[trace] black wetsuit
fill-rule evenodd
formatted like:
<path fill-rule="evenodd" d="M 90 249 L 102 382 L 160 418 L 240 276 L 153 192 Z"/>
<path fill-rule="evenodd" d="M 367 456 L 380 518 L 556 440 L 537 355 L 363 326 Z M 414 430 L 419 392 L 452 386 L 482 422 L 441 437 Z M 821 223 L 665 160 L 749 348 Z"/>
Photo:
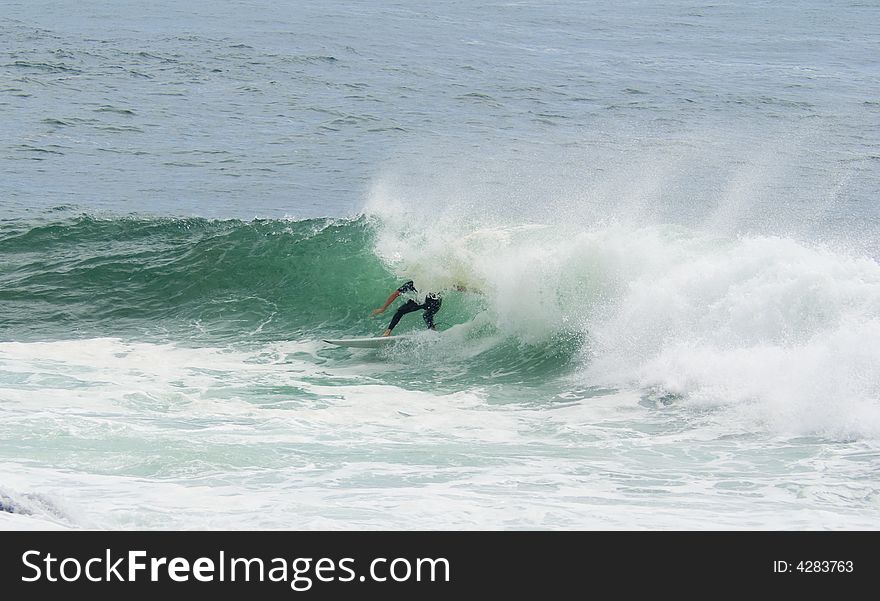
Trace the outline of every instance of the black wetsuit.
<path fill-rule="evenodd" d="M 426 324 L 429 329 L 434 329 L 434 315 L 439 311 L 442 301 L 440 295 L 436 293 L 427 293 L 424 303 L 420 304 L 411 299 L 399 307 L 395 313 L 388 327 L 389 330 L 393 330 L 401 319 L 405 314 L 419 310 L 424 308 L 423 318 Z M 408 281 L 396 290 L 401 294 L 408 293 L 417 293 L 413 281 Z"/>

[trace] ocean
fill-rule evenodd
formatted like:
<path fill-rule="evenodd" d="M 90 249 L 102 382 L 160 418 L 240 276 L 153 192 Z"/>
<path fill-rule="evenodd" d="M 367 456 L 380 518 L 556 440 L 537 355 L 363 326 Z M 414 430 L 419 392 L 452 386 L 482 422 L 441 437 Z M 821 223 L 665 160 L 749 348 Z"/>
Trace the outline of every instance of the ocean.
<path fill-rule="evenodd" d="M 876 530 L 880 517 L 880 7 L 876 2 L 804 0 L 717 2 L 684 1 L 354 2 L 5 0 L 0 27 L 0 529 L 529 530 Z M 380 335 L 400 301 L 376 318 L 370 313 L 405 281 L 444 295 L 435 337 L 413 312 L 394 331 L 413 335 L 379 350 L 335 348 L 323 339 Z"/>

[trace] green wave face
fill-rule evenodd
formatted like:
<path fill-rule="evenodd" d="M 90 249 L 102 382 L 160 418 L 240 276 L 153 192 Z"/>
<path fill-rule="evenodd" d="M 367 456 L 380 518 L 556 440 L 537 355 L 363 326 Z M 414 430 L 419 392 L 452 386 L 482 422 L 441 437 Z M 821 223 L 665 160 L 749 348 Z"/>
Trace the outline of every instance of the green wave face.
<path fill-rule="evenodd" d="M 39 224 L 8 224 L 0 228 L 0 298 L 5 306 L 1 334 L 7 339 L 30 338 L 59 338 L 127 333 L 157 334 L 175 329 L 185 337 L 280 340 L 341 335 L 371 335 L 382 331 L 393 313 L 394 306 L 377 319 L 370 319 L 370 311 L 381 304 L 406 276 L 395 276 L 373 251 L 375 229 L 367 218 L 350 219 L 270 220 L 241 221 L 237 220 L 114 218 L 79 217 Z M 473 306 L 464 307 L 461 299 L 446 297 L 439 322 L 447 327 L 473 318 Z M 409 316 L 401 322 L 399 332 L 423 328 L 420 318 Z"/>
<path fill-rule="evenodd" d="M 364 220 L 344 221 L 321 219 L 294 222 L 279 220 L 245 222 L 234 220 L 212 221 L 201 219 L 100 219 L 85 216 L 27 227 L 19 224 L 6 225 L 1 231 L 0 299 L 5 307 L 1 334 L 6 338 L 78 335 L 107 335 L 136 331 L 158 333 L 164 328 L 186 328 L 215 337 L 237 337 L 257 329 L 263 338 L 281 338 L 325 327 L 336 333 L 358 333 L 361 317 L 394 280 L 370 251 L 371 230 Z"/>

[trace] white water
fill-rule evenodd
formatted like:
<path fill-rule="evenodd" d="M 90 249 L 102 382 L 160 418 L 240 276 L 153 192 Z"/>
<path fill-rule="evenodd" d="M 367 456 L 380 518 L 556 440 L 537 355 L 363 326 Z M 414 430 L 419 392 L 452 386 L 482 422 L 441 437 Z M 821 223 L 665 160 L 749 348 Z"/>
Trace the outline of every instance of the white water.
<path fill-rule="evenodd" d="M 723 413 L 699 413 L 677 405 L 660 410 L 631 393 L 567 393 L 549 405 L 488 403 L 478 391 L 446 395 L 400 389 L 341 368 L 333 374 L 315 364 L 320 353 L 315 343 L 280 344 L 258 350 L 190 349 L 106 339 L 70 342 L 0 345 L 6 405 L 1 444 L 30 448 L 28 461 L 2 463 L 3 496 L 23 506 L 27 515 L 0 514 L 5 527 L 50 527 L 121 528 L 356 528 L 375 529 L 590 528 L 871 528 L 876 522 L 880 499 L 864 472 L 877 459 L 874 443 L 839 443 L 818 439 L 787 440 L 737 430 Z M 252 392 L 263 387 L 281 387 L 286 391 L 261 398 Z M 298 401 L 289 392 L 301 388 Z"/>

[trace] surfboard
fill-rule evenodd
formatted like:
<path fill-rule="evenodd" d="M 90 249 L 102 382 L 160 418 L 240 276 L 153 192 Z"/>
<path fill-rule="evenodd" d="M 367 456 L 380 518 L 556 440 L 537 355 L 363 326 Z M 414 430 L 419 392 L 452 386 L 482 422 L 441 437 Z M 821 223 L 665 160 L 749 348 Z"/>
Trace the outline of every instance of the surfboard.
<path fill-rule="evenodd" d="M 344 339 L 325 339 L 324 342 L 343 347 L 356 348 L 379 348 L 398 341 L 404 336 L 389 336 L 385 337 L 352 338 Z"/>
<path fill-rule="evenodd" d="M 358 348 L 380 348 L 404 340 L 411 340 L 420 342 L 439 339 L 440 333 L 432 330 L 423 330 L 425 331 L 408 332 L 404 334 L 385 337 L 369 337 L 338 339 L 323 339 L 324 342 L 343 347 Z"/>

